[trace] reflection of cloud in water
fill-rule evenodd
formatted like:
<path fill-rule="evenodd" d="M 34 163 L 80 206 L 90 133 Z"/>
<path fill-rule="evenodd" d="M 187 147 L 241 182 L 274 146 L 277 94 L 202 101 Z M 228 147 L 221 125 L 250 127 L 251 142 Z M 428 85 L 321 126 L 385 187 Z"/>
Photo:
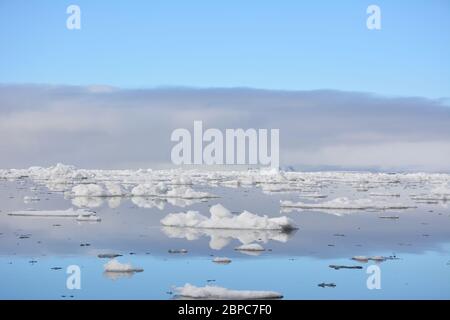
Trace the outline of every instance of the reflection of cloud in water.
<path fill-rule="evenodd" d="M 135 273 L 133 272 L 108 272 L 106 271 L 102 274 L 107 278 L 114 281 L 121 279 L 128 279 L 132 277 Z"/>
<path fill-rule="evenodd" d="M 246 255 L 253 256 L 258 256 L 264 251 L 250 251 L 240 250 L 239 252 Z"/>
<path fill-rule="evenodd" d="M 103 205 L 103 199 L 98 197 L 77 197 L 72 199 L 72 203 L 73 205 L 78 207 L 93 208 L 97 208 Z"/>
<path fill-rule="evenodd" d="M 216 250 L 222 249 L 228 245 L 232 239 L 238 239 L 242 244 L 248 244 L 254 242 L 259 242 L 266 243 L 270 240 L 273 240 L 285 243 L 295 231 L 288 233 L 277 230 L 258 230 L 214 229 L 183 228 L 178 227 L 162 227 L 163 232 L 170 238 L 184 238 L 189 241 L 197 240 L 204 236 L 211 238 L 209 244 L 210 248 Z"/>

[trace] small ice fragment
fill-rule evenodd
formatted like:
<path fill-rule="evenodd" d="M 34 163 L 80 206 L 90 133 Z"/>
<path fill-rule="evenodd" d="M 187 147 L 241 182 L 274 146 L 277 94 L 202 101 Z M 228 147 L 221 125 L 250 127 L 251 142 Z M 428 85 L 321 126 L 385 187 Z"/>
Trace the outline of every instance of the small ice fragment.
<path fill-rule="evenodd" d="M 386 260 L 386 258 L 382 256 L 374 256 L 368 259 L 374 261 L 378 262 L 382 262 Z"/>
<path fill-rule="evenodd" d="M 101 220 L 101 218 L 95 215 L 86 216 L 80 215 L 76 218 L 77 221 L 82 222 L 100 222 Z"/>
<path fill-rule="evenodd" d="M 94 184 L 81 184 L 72 188 L 72 192 L 73 196 L 78 197 L 102 197 L 107 196 L 107 194 L 100 185 Z"/>
<path fill-rule="evenodd" d="M 98 258 L 107 258 L 112 259 L 123 255 L 119 254 L 111 253 L 104 253 L 102 254 L 98 254 Z"/>
<path fill-rule="evenodd" d="M 233 261 L 229 258 L 225 257 L 216 257 L 212 260 L 214 263 L 223 264 L 228 264 L 232 262 Z"/>
<path fill-rule="evenodd" d="M 335 269 L 335 270 L 344 269 L 361 269 L 364 267 L 360 266 L 353 266 L 337 265 L 329 265 L 329 267 Z"/>
<path fill-rule="evenodd" d="M 179 253 L 184 254 L 188 252 L 186 249 L 169 249 L 168 252 L 174 254 Z"/>

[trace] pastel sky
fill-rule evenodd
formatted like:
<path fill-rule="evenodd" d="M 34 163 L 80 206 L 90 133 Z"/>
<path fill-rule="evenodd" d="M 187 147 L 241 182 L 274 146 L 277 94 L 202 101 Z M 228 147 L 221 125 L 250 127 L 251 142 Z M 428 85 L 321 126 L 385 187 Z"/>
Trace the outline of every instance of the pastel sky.
<path fill-rule="evenodd" d="M 32 83 L 81 85 L 104 84 L 127 88 L 145 88 L 161 86 L 217 87 L 248 87 L 268 89 L 299 90 L 332 89 L 369 92 L 398 96 L 420 96 L 432 98 L 450 97 L 450 2 L 446 0 L 420 0 L 372 1 L 358 0 L 330 1 L 326 0 L 310 1 L 288 0 L 281 1 L 241 0 L 213 1 L 208 0 L 118 1 L 84 0 L 61 1 L 47 0 L 0 0 L 0 83 Z M 381 7 L 382 29 L 378 31 L 366 29 L 366 9 L 371 3 Z M 66 9 L 72 3 L 81 7 L 81 30 L 67 30 L 66 25 Z"/>

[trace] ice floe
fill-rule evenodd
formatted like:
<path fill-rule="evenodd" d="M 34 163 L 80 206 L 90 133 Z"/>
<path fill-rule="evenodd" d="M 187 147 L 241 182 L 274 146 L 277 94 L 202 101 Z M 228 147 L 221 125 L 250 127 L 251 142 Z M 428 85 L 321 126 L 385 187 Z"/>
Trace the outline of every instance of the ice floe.
<path fill-rule="evenodd" d="M 94 212 L 87 210 L 79 209 L 75 210 L 72 208 L 65 210 L 35 210 L 17 211 L 9 212 L 8 215 L 13 216 L 19 216 L 42 217 L 77 217 L 75 218 L 82 217 L 88 217 L 95 216 Z"/>
<path fill-rule="evenodd" d="M 147 197 L 167 199 L 199 200 L 206 201 L 216 196 L 197 188 L 235 187 L 239 188 L 253 186 L 272 196 L 298 193 L 301 199 L 319 200 L 335 193 L 334 199 L 353 198 L 355 194 L 366 194 L 374 203 L 369 203 L 362 199 L 351 200 L 349 206 L 345 207 L 344 203 L 330 203 L 333 210 L 340 206 L 344 209 L 378 210 L 397 209 L 398 207 L 390 204 L 389 198 L 398 199 L 401 206 L 413 206 L 408 203 L 402 203 L 406 199 L 417 205 L 425 206 L 450 201 L 450 175 L 434 173 L 380 173 L 358 172 L 300 172 L 276 170 L 257 169 L 243 170 L 217 171 L 190 169 L 153 170 L 149 169 L 129 170 L 92 170 L 80 169 L 70 165 L 59 164 L 47 168 L 33 167 L 26 169 L 0 169 L 0 179 L 23 181 L 27 179 L 34 181 L 37 186 L 45 186 L 52 192 L 65 192 L 69 198 L 73 198 L 73 204 L 80 207 L 93 208 L 102 204 L 100 200 L 93 201 L 92 198 L 135 197 Z M 283 202 L 283 210 L 289 208 L 300 208 L 288 202 Z M 118 199 L 111 203 L 113 207 L 118 205 Z M 185 206 L 193 204 L 186 201 Z"/>
<path fill-rule="evenodd" d="M 216 257 L 212 260 L 214 263 L 221 264 L 228 264 L 232 262 L 233 261 L 229 258 L 225 257 Z"/>
<path fill-rule="evenodd" d="M 164 183 L 157 184 L 157 185 L 150 184 L 146 183 L 148 184 L 141 184 L 137 186 L 132 189 L 131 194 L 133 196 L 148 197 L 152 197 L 150 196 L 156 197 L 163 196 L 167 194 L 168 188 Z"/>
<path fill-rule="evenodd" d="M 215 229 L 249 229 L 272 230 L 291 230 L 296 228 L 293 222 L 288 217 L 282 217 L 270 218 L 266 216 L 261 216 L 245 211 L 238 215 L 234 215 L 227 209 L 219 204 L 210 207 L 210 217 L 205 216 L 196 211 L 189 211 L 185 213 L 173 213 L 168 215 L 160 221 L 164 226 L 181 227 Z"/>
<path fill-rule="evenodd" d="M 332 200 L 320 203 L 312 203 L 285 201 L 281 200 L 280 203 L 281 207 L 289 208 L 312 209 L 323 209 L 356 210 L 378 210 L 401 209 L 407 209 L 417 207 L 412 205 L 399 203 L 393 203 L 380 201 L 376 201 L 372 199 L 350 199 L 346 197 L 340 197 Z"/>
<path fill-rule="evenodd" d="M 174 290 L 175 294 L 180 297 L 198 299 L 234 299 L 238 300 L 249 299 L 279 299 L 284 296 L 280 293 L 272 291 L 261 291 L 239 290 L 232 290 L 225 288 L 217 286 L 211 286 L 197 287 L 188 283 L 181 287 L 176 287 Z"/>
<path fill-rule="evenodd" d="M 79 184 L 81 185 L 77 185 L 72 188 L 72 193 L 74 197 L 105 197 L 107 196 L 107 192 L 99 185 L 95 184 Z"/>

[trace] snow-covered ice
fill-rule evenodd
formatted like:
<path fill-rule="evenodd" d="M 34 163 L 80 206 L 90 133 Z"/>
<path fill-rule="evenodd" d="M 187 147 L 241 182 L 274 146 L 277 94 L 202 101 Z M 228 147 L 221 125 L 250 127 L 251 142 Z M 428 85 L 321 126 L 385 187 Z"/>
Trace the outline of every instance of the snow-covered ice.
<path fill-rule="evenodd" d="M 181 287 L 176 287 L 174 290 L 175 294 L 181 297 L 199 299 L 234 299 L 238 300 L 249 299 L 279 299 L 284 296 L 280 293 L 272 291 L 261 291 L 239 290 L 232 290 L 225 288 L 217 286 L 210 286 L 198 287 L 188 283 Z"/>
<path fill-rule="evenodd" d="M 212 260 L 214 263 L 223 264 L 228 264 L 232 262 L 233 261 L 229 258 L 225 257 L 216 257 Z"/>
<path fill-rule="evenodd" d="M 94 212 L 87 210 L 79 209 L 75 210 L 72 208 L 65 210 L 35 210 L 17 211 L 9 212 L 8 215 L 13 216 L 21 216 L 42 217 L 81 217 L 86 217 L 95 216 Z"/>
<path fill-rule="evenodd" d="M 210 207 L 210 217 L 205 216 L 196 211 L 189 211 L 185 213 L 173 213 L 168 215 L 160 221 L 164 226 L 197 228 L 224 229 L 250 229 L 273 230 L 291 230 L 296 228 L 293 222 L 288 217 L 282 217 L 270 218 L 266 216 L 261 216 L 245 211 L 238 215 L 234 215 L 227 209 L 219 204 Z"/>

